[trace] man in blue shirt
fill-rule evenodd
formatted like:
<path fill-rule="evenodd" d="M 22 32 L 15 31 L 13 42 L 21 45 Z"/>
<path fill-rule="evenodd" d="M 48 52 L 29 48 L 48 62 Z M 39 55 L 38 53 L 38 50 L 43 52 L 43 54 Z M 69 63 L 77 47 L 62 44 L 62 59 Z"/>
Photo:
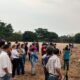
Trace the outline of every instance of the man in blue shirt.
<path fill-rule="evenodd" d="M 70 56 L 71 51 L 68 45 L 63 49 L 64 53 L 64 57 L 63 55 L 64 59 L 64 71 L 67 67 L 67 70 L 69 70 L 69 66 Z"/>

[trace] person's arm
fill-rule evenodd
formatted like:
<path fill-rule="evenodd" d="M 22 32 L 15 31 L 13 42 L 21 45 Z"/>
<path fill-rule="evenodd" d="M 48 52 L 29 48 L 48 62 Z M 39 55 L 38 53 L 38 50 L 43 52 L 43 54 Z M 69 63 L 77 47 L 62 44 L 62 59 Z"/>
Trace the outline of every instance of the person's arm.
<path fill-rule="evenodd" d="M 59 76 L 59 80 L 62 80 L 62 76 L 61 69 L 57 68 L 56 69 L 56 70 Z"/>
<path fill-rule="evenodd" d="M 60 59 L 57 59 L 55 62 L 55 69 L 57 73 L 59 76 L 59 80 L 62 80 L 62 76 L 61 69 L 61 64 Z"/>
<path fill-rule="evenodd" d="M 72 54 L 72 50 L 70 48 L 70 57 Z"/>
<path fill-rule="evenodd" d="M 9 74 L 7 66 L 8 63 L 7 58 L 8 60 L 8 56 L 4 55 L 2 59 L 2 69 L 6 72 L 4 73 Z"/>
<path fill-rule="evenodd" d="M 15 52 L 15 56 L 19 57 L 20 55 L 19 50 L 16 50 Z"/>
<path fill-rule="evenodd" d="M 10 74 L 9 73 L 7 68 L 3 68 L 3 70 L 4 70 L 6 74 Z"/>
<path fill-rule="evenodd" d="M 63 61 L 64 59 L 64 54 L 65 52 L 63 48 L 63 50 Z"/>
<path fill-rule="evenodd" d="M 34 56 L 38 61 L 38 57 L 37 54 L 34 54 Z"/>

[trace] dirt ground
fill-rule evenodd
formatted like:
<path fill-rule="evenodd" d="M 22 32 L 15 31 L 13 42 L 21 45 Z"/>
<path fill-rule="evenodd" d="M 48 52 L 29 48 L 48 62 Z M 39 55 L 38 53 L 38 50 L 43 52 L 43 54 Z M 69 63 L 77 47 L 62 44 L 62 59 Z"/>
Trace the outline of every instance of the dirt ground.
<path fill-rule="evenodd" d="M 69 80 L 80 80 L 80 59 L 79 61 L 80 57 L 80 45 L 79 44 L 75 44 L 74 48 L 72 49 L 72 53 L 70 63 L 70 69 L 68 73 L 69 77 Z M 31 75 L 31 66 L 29 61 L 27 57 L 26 61 L 25 70 L 25 75 L 16 76 L 17 80 L 44 80 L 44 74 L 43 69 L 41 63 L 41 56 L 39 52 L 38 57 L 39 55 L 39 60 L 36 67 L 36 75 L 34 76 Z M 66 44 L 57 44 L 57 47 L 62 51 L 64 47 Z M 61 57 L 62 64 L 63 66 L 63 61 L 62 58 L 63 60 L 62 56 L 61 54 Z M 63 75 L 64 75 L 64 74 L 63 73 Z"/>

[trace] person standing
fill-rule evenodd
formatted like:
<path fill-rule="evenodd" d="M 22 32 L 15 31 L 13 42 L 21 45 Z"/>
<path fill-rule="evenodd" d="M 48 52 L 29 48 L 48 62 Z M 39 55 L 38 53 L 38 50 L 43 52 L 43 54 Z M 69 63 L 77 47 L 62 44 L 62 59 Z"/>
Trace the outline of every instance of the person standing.
<path fill-rule="evenodd" d="M 61 69 L 61 65 L 60 60 L 58 56 L 59 56 L 59 49 L 55 48 L 57 49 L 49 48 L 47 49 L 47 53 L 49 56 L 50 57 L 46 66 L 47 70 L 48 70 L 49 74 L 48 80 L 64 80 L 62 78 Z"/>
<path fill-rule="evenodd" d="M 49 59 L 49 56 L 46 54 L 45 53 L 42 57 L 42 63 L 44 71 L 45 79 L 46 80 L 48 80 L 49 74 L 46 68 L 46 65 Z"/>
<path fill-rule="evenodd" d="M 46 54 L 46 43 L 43 43 L 41 49 L 42 56 Z"/>
<path fill-rule="evenodd" d="M 5 41 L 0 38 L 0 53 L 1 53 L 3 45 L 5 45 Z"/>
<path fill-rule="evenodd" d="M 35 71 L 36 65 L 37 60 L 38 62 L 38 57 L 36 53 L 35 54 L 35 49 L 33 47 L 31 50 L 30 57 L 31 67 L 31 71 L 32 75 L 35 75 L 36 73 L 36 69 Z"/>
<path fill-rule="evenodd" d="M 9 57 L 8 53 L 10 53 L 11 49 L 10 45 L 7 45 L 7 44 L 3 46 L 3 49 L 0 54 L 0 80 L 11 80 L 12 76 L 11 77 L 12 73 L 12 66 L 11 61 Z"/>
<path fill-rule="evenodd" d="M 69 63 L 70 59 L 71 51 L 68 45 L 65 45 L 67 46 L 63 49 L 64 53 L 64 57 L 63 55 L 64 59 L 64 71 L 65 69 L 69 70 Z"/>
<path fill-rule="evenodd" d="M 21 44 L 22 56 L 22 61 L 25 66 L 26 58 L 26 53 L 24 48 L 25 46 L 25 44 Z"/>
<path fill-rule="evenodd" d="M 25 47 L 24 47 L 26 54 L 27 57 L 28 53 L 28 43 L 25 43 Z"/>
<path fill-rule="evenodd" d="M 15 78 L 15 76 L 19 63 L 19 54 L 16 48 L 16 45 L 12 45 L 11 57 L 12 61 L 12 66 L 13 64 L 12 69 L 12 77 Z"/>
<path fill-rule="evenodd" d="M 17 46 L 17 50 L 19 54 L 19 61 L 18 59 L 19 63 L 17 70 L 17 74 L 20 75 L 20 74 L 24 75 L 24 68 L 23 55 L 23 51 L 21 47 L 21 44 L 18 44 Z"/>
<path fill-rule="evenodd" d="M 37 40 L 36 45 L 37 51 L 39 54 L 39 42 Z"/>

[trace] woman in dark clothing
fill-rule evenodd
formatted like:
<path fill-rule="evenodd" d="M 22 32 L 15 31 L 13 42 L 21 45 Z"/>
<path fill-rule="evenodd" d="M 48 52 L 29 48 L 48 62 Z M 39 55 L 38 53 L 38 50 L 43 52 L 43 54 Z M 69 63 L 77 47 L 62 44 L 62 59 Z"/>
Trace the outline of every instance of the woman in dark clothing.
<path fill-rule="evenodd" d="M 28 54 L 28 43 L 25 43 L 25 50 L 27 56 Z"/>
<path fill-rule="evenodd" d="M 36 46 L 38 53 L 39 51 L 39 42 L 36 42 Z"/>

